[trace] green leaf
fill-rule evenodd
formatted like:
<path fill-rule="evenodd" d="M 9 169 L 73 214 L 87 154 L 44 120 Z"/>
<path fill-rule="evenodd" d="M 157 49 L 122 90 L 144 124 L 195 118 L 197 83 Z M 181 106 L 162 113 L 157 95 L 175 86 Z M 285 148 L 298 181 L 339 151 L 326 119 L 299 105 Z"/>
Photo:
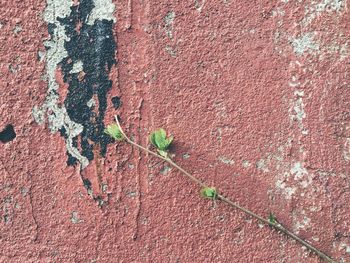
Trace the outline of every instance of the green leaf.
<path fill-rule="evenodd" d="M 152 145 L 157 148 L 156 142 L 155 139 L 155 132 L 154 132 L 150 134 L 149 138 Z"/>
<path fill-rule="evenodd" d="M 154 145 L 158 150 L 162 151 L 166 151 L 169 147 L 173 140 L 173 136 L 171 136 L 167 138 L 166 136 L 166 132 L 164 129 L 160 128 L 152 133 L 150 136 L 150 140 L 153 146 Z"/>
<path fill-rule="evenodd" d="M 269 223 L 274 225 L 278 223 L 276 216 L 272 213 L 270 212 L 268 219 Z"/>
<path fill-rule="evenodd" d="M 117 124 L 111 124 L 109 125 L 108 125 L 104 131 L 104 133 L 108 134 L 109 136 L 118 141 L 120 141 L 124 139 L 124 137 Z"/>
<path fill-rule="evenodd" d="M 217 199 L 217 191 L 215 187 L 205 187 L 201 189 L 200 193 L 203 198 L 214 199 L 212 200 Z"/>

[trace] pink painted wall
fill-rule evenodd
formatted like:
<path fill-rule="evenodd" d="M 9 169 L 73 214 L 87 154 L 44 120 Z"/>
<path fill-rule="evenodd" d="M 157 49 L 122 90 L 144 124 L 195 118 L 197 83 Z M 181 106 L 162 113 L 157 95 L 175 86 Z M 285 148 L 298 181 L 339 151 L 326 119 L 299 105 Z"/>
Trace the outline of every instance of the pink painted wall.
<path fill-rule="evenodd" d="M 117 62 L 108 74 L 113 83 L 108 93 L 108 105 L 104 119 L 105 124 L 112 122 L 115 114 L 120 114 L 125 129 L 138 142 L 146 146 L 149 132 L 158 127 L 164 127 L 175 136 L 174 158 L 179 164 L 242 205 L 265 217 L 272 211 L 281 223 L 340 262 L 350 262 L 350 83 L 350 25 L 349 0 L 287 1 L 248 1 L 216 0 L 170 1 L 130 1 L 115 1 L 113 32 L 116 43 L 115 55 Z M 39 1 L 7 1 L 0 4 L 0 132 L 10 123 L 14 128 L 17 138 L 0 144 L 0 262 L 321 262 L 293 241 L 221 203 L 214 204 L 200 198 L 196 187 L 176 171 L 126 145 L 109 144 L 105 157 L 99 153 L 99 144 L 94 145 L 94 158 L 82 171 L 80 165 L 67 166 L 67 140 L 51 128 L 49 108 L 43 115 L 41 126 L 36 110 L 48 101 L 50 54 L 45 51 L 44 41 L 50 40 L 45 14 L 46 3 Z M 60 100 L 57 105 L 62 108 L 63 100 L 69 95 L 61 64 L 57 64 L 53 70 Z M 119 109 L 114 109 L 110 99 L 113 95 L 120 97 L 122 104 Z M 84 186 L 83 179 L 88 179 L 92 185 L 89 191 Z"/>

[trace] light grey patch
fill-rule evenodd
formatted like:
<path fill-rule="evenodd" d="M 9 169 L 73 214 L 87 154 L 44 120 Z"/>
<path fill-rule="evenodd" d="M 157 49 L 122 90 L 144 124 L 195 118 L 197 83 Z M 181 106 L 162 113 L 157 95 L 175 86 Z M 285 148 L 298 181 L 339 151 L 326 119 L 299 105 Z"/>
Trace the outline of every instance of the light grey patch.
<path fill-rule="evenodd" d="M 201 13 L 202 10 L 205 4 L 206 0 L 195 0 L 195 7 L 198 12 Z M 225 1 L 227 0 L 223 0 Z"/>
<path fill-rule="evenodd" d="M 73 64 L 73 67 L 70 72 L 71 74 L 78 73 L 82 71 L 83 71 L 83 62 L 80 60 L 79 60 Z"/>
<path fill-rule="evenodd" d="M 300 38 L 291 39 L 291 44 L 293 47 L 294 51 L 297 56 L 300 56 L 307 52 L 307 53 L 312 54 L 316 54 L 319 52 L 320 48 L 318 43 L 314 41 L 314 33 L 310 32 L 308 32 L 299 37 Z"/>
<path fill-rule="evenodd" d="M 318 237 L 312 237 L 313 240 L 317 242 L 321 241 L 320 240 L 320 238 Z"/>
<path fill-rule="evenodd" d="M 170 167 L 166 165 L 164 165 L 162 169 L 160 171 L 161 174 L 166 176 L 171 171 L 171 167 Z"/>
<path fill-rule="evenodd" d="M 11 221 L 11 219 L 9 215 L 7 214 L 6 213 L 3 217 L 4 221 L 5 224 L 9 224 Z"/>
<path fill-rule="evenodd" d="M 344 10 L 346 9 L 346 1 L 344 0 L 323 0 L 319 1 L 311 1 L 310 5 L 305 7 L 305 15 L 301 23 L 304 27 L 312 23 L 314 19 L 321 15 L 321 14 L 325 12 L 329 13 L 334 12 L 339 13 Z"/>
<path fill-rule="evenodd" d="M 171 11 L 167 13 L 168 14 L 164 17 L 165 27 L 165 31 L 167 36 L 171 39 L 173 38 L 174 23 L 175 17 L 176 17 L 175 12 Z"/>
<path fill-rule="evenodd" d="M 126 194 L 126 196 L 132 198 L 132 197 L 136 197 L 137 196 L 137 192 L 135 191 L 128 191 Z"/>
<path fill-rule="evenodd" d="M 185 154 L 184 153 L 182 157 L 184 158 L 182 159 L 186 159 L 190 158 L 190 154 L 186 153 Z"/>
<path fill-rule="evenodd" d="M 346 138 L 345 143 L 344 141 L 343 152 L 343 157 L 345 161 L 350 161 L 350 138 Z"/>
<path fill-rule="evenodd" d="M 21 194 L 25 197 L 29 191 L 29 189 L 25 187 L 22 187 L 20 190 Z"/>
<path fill-rule="evenodd" d="M 247 168 L 251 166 L 251 163 L 247 160 L 243 160 L 242 162 L 242 166 L 245 168 Z"/>
<path fill-rule="evenodd" d="M 39 50 L 37 53 L 37 55 L 39 62 L 43 62 L 46 54 L 46 52 L 44 51 Z"/>
<path fill-rule="evenodd" d="M 283 180 L 277 180 L 275 183 L 275 187 L 280 190 L 281 190 L 284 195 L 285 195 L 286 199 L 291 199 L 294 194 L 295 194 L 297 189 L 295 187 L 287 186 L 286 182 Z M 287 177 L 286 174 L 285 176 Z"/>
<path fill-rule="evenodd" d="M 256 163 L 256 167 L 258 170 L 262 170 L 264 172 L 269 172 L 269 170 L 267 166 L 266 160 L 262 159 L 261 159 Z"/>
<path fill-rule="evenodd" d="M 347 246 L 346 249 L 346 253 L 350 253 L 350 246 Z"/>
<path fill-rule="evenodd" d="M 309 176 L 308 172 L 301 162 L 295 162 L 291 168 L 290 171 L 291 174 L 294 175 L 294 179 L 300 182 L 300 183 L 303 188 L 307 188 L 311 183 L 312 182 L 312 178 Z"/>
<path fill-rule="evenodd" d="M 16 73 L 21 69 L 21 65 L 19 64 L 12 64 L 12 62 L 9 66 L 9 71 L 12 73 Z"/>
<path fill-rule="evenodd" d="M 304 109 L 304 104 L 302 98 L 299 97 L 295 102 L 294 105 L 293 109 L 295 113 L 292 117 L 294 120 L 294 117 L 297 121 L 301 122 L 306 116 Z"/>
<path fill-rule="evenodd" d="M 103 183 L 102 186 L 102 192 L 106 193 L 108 190 L 108 185 L 105 183 Z"/>
<path fill-rule="evenodd" d="M 172 57 L 176 57 L 177 55 L 176 49 L 175 51 L 171 46 L 167 45 L 165 47 L 165 51 Z"/>
<path fill-rule="evenodd" d="M 22 31 L 22 27 L 21 24 L 16 24 L 13 30 L 13 33 L 16 34 L 20 33 Z"/>
<path fill-rule="evenodd" d="M 299 216 L 297 217 L 301 217 L 301 220 L 297 220 L 295 224 L 294 225 L 294 230 L 298 235 L 301 229 L 302 230 L 306 228 L 310 225 L 311 221 L 311 219 L 310 218 L 306 216 L 305 211 L 302 210 Z"/>
<path fill-rule="evenodd" d="M 129 169 L 132 169 L 130 170 L 134 169 L 135 166 L 132 164 L 128 164 Z"/>
<path fill-rule="evenodd" d="M 217 159 L 221 162 L 228 165 L 233 165 L 234 163 L 234 161 L 224 156 L 219 156 Z"/>
<path fill-rule="evenodd" d="M 91 108 L 95 106 L 96 106 L 96 102 L 95 102 L 94 98 L 92 98 L 87 102 L 87 106 Z"/>
<path fill-rule="evenodd" d="M 285 15 L 285 11 L 284 10 L 280 8 L 276 8 L 275 10 L 272 10 L 272 17 L 274 17 L 281 16 L 281 17 Z"/>
<path fill-rule="evenodd" d="M 40 124 L 38 125 L 43 125 L 45 122 L 45 115 L 42 109 L 41 110 L 38 106 L 34 106 L 32 110 L 32 115 L 36 123 Z"/>
<path fill-rule="evenodd" d="M 92 25 L 94 24 L 96 20 L 103 20 L 103 19 L 111 21 L 116 22 L 116 19 L 114 15 L 115 5 L 112 0 L 94 0 L 94 7 L 90 15 L 89 16 L 87 23 L 88 25 Z"/>
<path fill-rule="evenodd" d="M 80 222 L 80 219 L 78 217 L 78 212 L 77 211 L 73 211 L 71 215 L 71 222 L 74 224 L 76 224 Z"/>

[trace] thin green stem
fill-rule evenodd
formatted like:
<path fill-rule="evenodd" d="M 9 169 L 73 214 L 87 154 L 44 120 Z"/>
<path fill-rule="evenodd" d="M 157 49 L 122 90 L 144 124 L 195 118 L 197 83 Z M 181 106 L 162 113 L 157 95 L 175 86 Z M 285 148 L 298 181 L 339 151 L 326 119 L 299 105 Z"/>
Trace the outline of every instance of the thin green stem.
<path fill-rule="evenodd" d="M 245 208 L 238 205 L 227 198 L 219 194 L 218 195 L 218 200 L 220 200 L 235 208 L 240 210 L 249 215 L 264 223 L 264 224 L 268 225 L 281 232 L 293 239 L 297 241 L 303 245 L 308 249 L 316 254 L 322 259 L 326 262 L 333 263 L 337 263 L 337 262 L 327 255 L 296 235 L 284 227 L 279 223 L 274 223 L 264 218 Z"/>
<path fill-rule="evenodd" d="M 280 223 L 276 222 L 272 222 L 251 211 L 250 210 L 239 205 L 235 203 L 229 199 L 220 194 L 218 194 L 216 199 L 221 201 L 232 207 L 237 209 L 247 214 L 261 222 L 281 232 L 300 243 L 308 249 L 313 252 L 326 262 L 331 263 L 338 263 L 327 255 L 313 246 L 284 227 Z M 178 170 L 188 178 L 192 181 L 198 185 L 203 188 L 207 187 L 206 184 L 201 181 L 178 165 L 172 160 L 168 157 L 161 156 L 157 153 L 150 150 L 136 143 L 129 138 L 124 132 L 120 124 L 117 116 L 114 117 L 118 126 L 125 139 L 125 141 L 133 146 L 154 156 L 166 162 Z"/>

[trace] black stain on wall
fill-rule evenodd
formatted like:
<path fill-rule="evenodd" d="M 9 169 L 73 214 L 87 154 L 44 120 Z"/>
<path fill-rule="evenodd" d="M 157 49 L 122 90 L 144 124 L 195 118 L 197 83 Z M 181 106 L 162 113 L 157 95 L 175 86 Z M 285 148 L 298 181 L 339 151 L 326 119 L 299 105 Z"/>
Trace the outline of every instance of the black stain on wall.
<path fill-rule="evenodd" d="M 104 118 L 107 107 L 107 95 L 112 86 L 112 82 L 109 78 L 109 73 L 113 65 L 116 64 L 115 55 L 116 45 L 113 34 L 113 21 L 107 20 L 96 20 L 93 25 L 86 24 L 94 6 L 93 0 L 81 0 L 78 5 L 71 7 L 71 12 L 69 16 L 64 18 L 56 18 L 64 27 L 69 40 L 65 42 L 65 47 L 69 55 L 62 61 L 60 65 L 63 72 L 64 81 L 68 84 L 68 92 L 64 102 L 68 114 L 71 120 L 83 126 L 83 132 L 78 136 L 73 139 L 73 146 L 78 148 L 83 156 L 87 157 L 91 161 L 94 157 L 94 153 L 93 149 L 94 145 L 99 144 L 100 153 L 103 157 L 106 152 L 107 144 L 112 141 L 104 132 Z M 68 154 L 68 164 L 73 165 L 77 163 L 77 159 Z M 67 133 L 64 128 L 60 130 L 61 135 L 67 138 Z M 49 25 L 49 34 L 53 33 L 52 29 L 53 25 Z"/>
<path fill-rule="evenodd" d="M 16 138 L 16 134 L 13 125 L 9 124 L 0 132 L 0 140 L 2 143 L 6 143 L 11 141 Z"/>
<path fill-rule="evenodd" d="M 112 97 L 111 101 L 115 109 L 117 109 L 121 106 L 121 102 L 120 97 L 116 96 L 114 97 Z"/>

